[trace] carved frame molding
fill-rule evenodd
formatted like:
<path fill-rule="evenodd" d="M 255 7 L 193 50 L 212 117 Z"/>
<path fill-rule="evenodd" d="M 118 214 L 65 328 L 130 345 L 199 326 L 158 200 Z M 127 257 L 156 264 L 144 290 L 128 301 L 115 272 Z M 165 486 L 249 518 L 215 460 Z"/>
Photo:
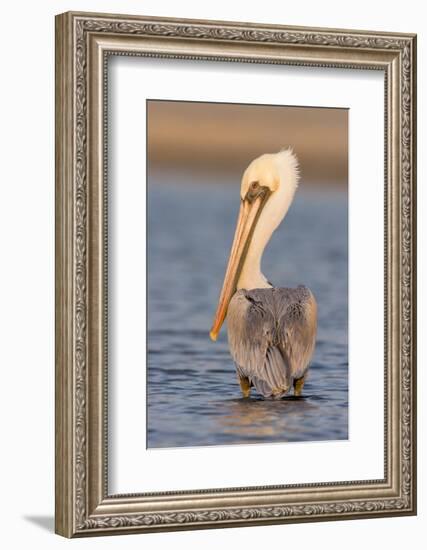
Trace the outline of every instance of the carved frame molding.
<path fill-rule="evenodd" d="M 56 532 L 66 537 L 138 532 L 416 514 L 416 335 L 415 331 L 416 285 L 415 181 L 416 171 L 416 39 L 415 35 L 273 26 L 242 23 L 185 20 L 68 12 L 56 17 Z M 382 70 L 385 76 L 385 203 L 386 356 L 385 375 L 385 479 L 359 482 L 311 484 L 294 486 L 258 487 L 109 496 L 107 487 L 106 316 L 105 268 L 107 259 L 105 243 L 107 59 L 111 55 L 131 55 L 221 61 Z"/>

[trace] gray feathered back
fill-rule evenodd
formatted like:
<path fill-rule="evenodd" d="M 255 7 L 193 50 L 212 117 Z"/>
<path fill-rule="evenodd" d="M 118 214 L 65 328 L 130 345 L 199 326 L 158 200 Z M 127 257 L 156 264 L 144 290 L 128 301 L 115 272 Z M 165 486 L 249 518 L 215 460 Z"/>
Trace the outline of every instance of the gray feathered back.
<path fill-rule="evenodd" d="M 237 291 L 230 302 L 227 315 L 229 346 L 239 375 L 247 377 L 259 393 L 266 397 L 280 397 L 288 391 L 294 380 L 304 377 L 314 350 L 317 326 L 317 306 L 313 295 L 309 289 L 303 286 L 295 288 L 270 288 Z"/>

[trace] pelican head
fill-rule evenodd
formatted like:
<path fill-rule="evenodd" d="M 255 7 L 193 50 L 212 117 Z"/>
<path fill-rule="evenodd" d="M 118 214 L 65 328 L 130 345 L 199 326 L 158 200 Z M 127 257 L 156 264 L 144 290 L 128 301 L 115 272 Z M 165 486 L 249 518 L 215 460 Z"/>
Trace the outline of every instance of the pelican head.
<path fill-rule="evenodd" d="M 252 161 L 245 171 L 242 178 L 240 194 L 241 201 L 235 234 L 212 328 L 210 332 L 211 339 L 215 341 L 226 316 L 229 303 L 236 290 L 240 289 L 267 288 L 271 286 L 261 272 L 261 258 L 265 247 L 273 233 L 285 216 L 292 201 L 298 182 L 298 164 L 297 159 L 292 150 L 288 149 L 274 154 L 264 154 Z"/>

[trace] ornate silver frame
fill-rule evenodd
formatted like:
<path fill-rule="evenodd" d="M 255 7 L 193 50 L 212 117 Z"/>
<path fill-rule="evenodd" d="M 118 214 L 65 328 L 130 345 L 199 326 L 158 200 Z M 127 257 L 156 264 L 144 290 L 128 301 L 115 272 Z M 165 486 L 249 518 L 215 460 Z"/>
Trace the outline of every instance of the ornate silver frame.
<path fill-rule="evenodd" d="M 416 514 L 416 322 L 416 228 L 415 206 L 416 145 L 415 138 L 416 98 L 416 35 L 230 23 L 67 12 L 56 17 L 56 512 L 56 532 L 66 537 L 156 531 L 406 515 Z M 385 171 L 386 333 L 385 396 L 385 479 L 338 483 L 124 495 L 109 495 L 107 486 L 106 419 L 107 408 L 106 395 L 105 249 L 106 61 L 108 55 L 132 55 L 251 63 L 296 64 L 301 66 L 363 68 L 385 72 Z"/>

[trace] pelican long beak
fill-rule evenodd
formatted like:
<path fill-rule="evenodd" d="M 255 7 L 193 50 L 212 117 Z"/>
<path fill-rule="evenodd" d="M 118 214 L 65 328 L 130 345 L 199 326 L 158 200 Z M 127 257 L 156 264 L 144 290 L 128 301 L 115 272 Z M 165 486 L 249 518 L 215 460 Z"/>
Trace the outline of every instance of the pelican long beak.
<path fill-rule="evenodd" d="M 241 203 L 236 229 L 223 284 L 216 312 L 210 334 L 210 338 L 214 341 L 216 341 L 222 325 L 226 317 L 229 303 L 237 288 L 238 281 L 242 270 L 256 225 L 260 214 L 270 193 L 266 188 L 266 191 L 253 198 L 245 198 Z"/>

